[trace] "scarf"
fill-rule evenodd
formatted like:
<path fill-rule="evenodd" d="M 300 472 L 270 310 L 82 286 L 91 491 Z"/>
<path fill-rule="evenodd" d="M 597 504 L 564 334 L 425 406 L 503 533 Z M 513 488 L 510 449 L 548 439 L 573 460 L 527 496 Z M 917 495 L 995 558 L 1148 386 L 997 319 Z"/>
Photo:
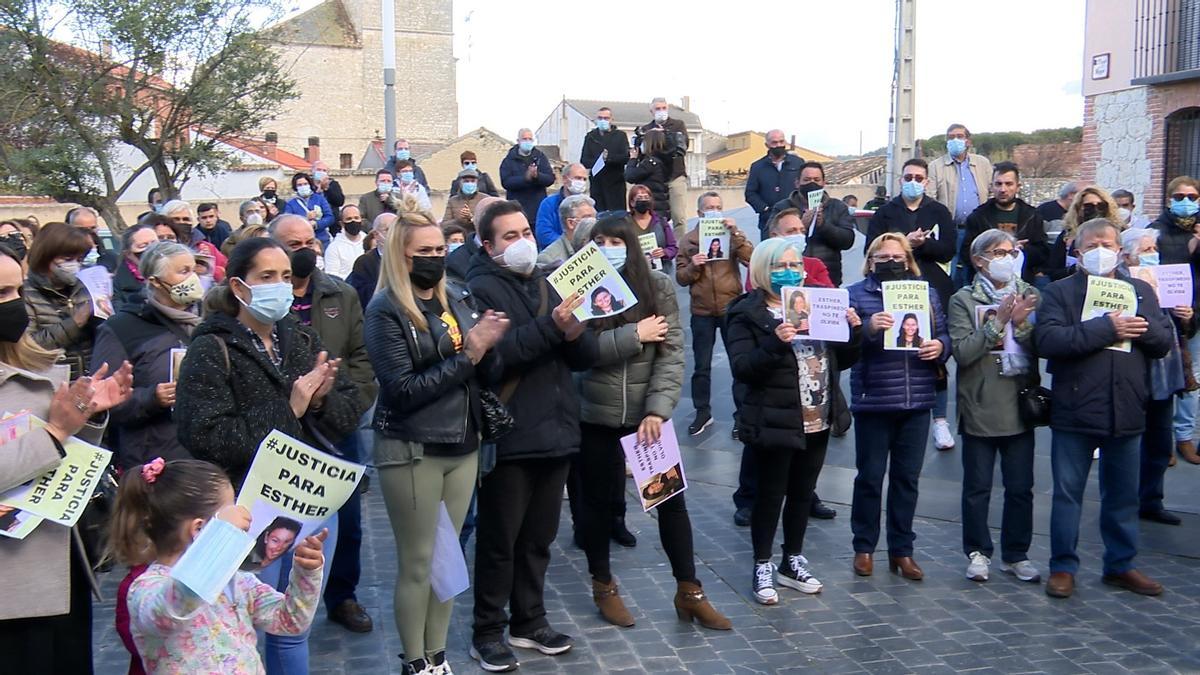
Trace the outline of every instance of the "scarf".
<path fill-rule="evenodd" d="M 146 294 L 148 304 L 161 313 L 170 320 L 182 326 L 186 333 L 190 336 L 201 321 L 201 317 L 190 311 L 182 309 L 162 303 L 154 294 L 147 289 Z"/>
<path fill-rule="evenodd" d="M 1197 217 L 1195 216 L 1184 217 L 1176 216 L 1168 211 L 1168 216 L 1172 221 L 1174 225 L 1190 233 L 1194 233 L 1194 227 L 1197 221 Z"/>
<path fill-rule="evenodd" d="M 976 296 L 982 295 L 991 304 L 999 305 L 1005 298 L 1018 292 L 1018 284 L 1022 283 L 1016 276 L 1012 281 L 1003 287 L 998 289 L 985 274 L 980 273 L 976 275 L 975 292 Z M 1000 354 L 1001 364 L 1001 376 L 1014 377 L 1025 375 L 1031 371 L 1031 360 L 1028 354 L 1023 352 L 1014 354 L 1006 353 Z M 1015 327 L 1010 324 L 1005 330 L 1015 330 Z"/>
<path fill-rule="evenodd" d="M 127 268 L 132 274 L 135 279 L 140 283 L 145 283 L 145 278 L 141 275 L 137 265 L 127 257 L 125 257 L 124 262 Z"/>

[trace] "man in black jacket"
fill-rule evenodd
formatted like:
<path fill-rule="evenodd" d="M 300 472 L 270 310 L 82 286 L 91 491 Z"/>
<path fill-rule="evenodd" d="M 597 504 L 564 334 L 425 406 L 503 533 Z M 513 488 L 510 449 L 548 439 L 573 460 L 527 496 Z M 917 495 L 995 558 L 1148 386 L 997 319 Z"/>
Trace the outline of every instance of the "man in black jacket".
<path fill-rule="evenodd" d="M 416 160 L 412 157 L 409 140 L 404 139 L 399 139 L 395 142 L 393 155 L 386 161 L 384 169 L 390 174 L 398 180 L 398 175 L 397 162 L 406 161 L 411 164 L 414 174 L 415 180 L 428 191 L 429 188 L 427 180 L 422 168 L 418 166 Z"/>
<path fill-rule="evenodd" d="M 475 256 L 468 283 L 481 311 L 491 309 L 508 315 L 510 330 L 494 348 L 504 364 L 504 376 L 495 391 L 516 422 L 513 430 L 497 441 L 495 468 L 484 474 L 476 497 L 478 507 L 472 656 L 488 671 L 510 670 L 518 663 L 503 637 L 508 625 L 511 645 L 550 654 L 560 654 L 572 648 L 572 639 L 550 628 L 542 598 L 550 548 L 558 529 L 562 498 L 571 455 L 577 453 L 580 445 L 579 402 L 571 371 L 587 370 L 596 358 L 596 339 L 571 313 L 580 303 L 578 296 L 560 300 L 544 276 L 531 265 L 528 270 L 498 265 L 508 247 L 525 240 L 530 247 L 535 237 L 519 203 L 508 201 L 489 206 L 480 221 L 478 231 L 483 247 Z M 508 604 L 511 621 L 504 610 Z"/>
<path fill-rule="evenodd" d="M 580 162 L 590 173 L 600 157 L 604 159 L 604 169 L 590 177 L 590 196 L 596 201 L 596 211 L 625 210 L 626 204 L 624 169 L 629 157 L 629 140 L 625 132 L 615 128 L 612 124 L 612 111 L 606 107 L 600 107 L 596 114 L 596 128 L 588 132 L 584 139 Z"/>
<path fill-rule="evenodd" d="M 667 141 L 665 153 L 672 159 L 667 166 L 665 179 L 668 185 L 671 218 L 677 240 L 682 240 L 687 232 L 687 193 L 688 185 L 686 165 L 686 154 L 690 144 L 686 124 L 681 120 L 670 117 L 670 107 L 665 98 L 657 97 L 651 102 L 650 109 L 653 117 L 651 121 L 637 129 L 634 141 L 635 147 L 641 147 L 641 138 L 652 129 L 664 131 Z"/>
<path fill-rule="evenodd" d="M 1081 225 L 1074 242 L 1080 264 L 1074 274 L 1048 286 L 1038 310 L 1034 341 L 1038 355 L 1048 359 L 1048 370 L 1053 376 L 1051 408 L 1053 495 L 1051 519 L 1051 573 L 1045 593 L 1062 599 L 1072 594 L 1079 561 L 1077 551 L 1082 502 L 1095 448 L 1100 450 L 1101 533 L 1105 546 L 1103 583 L 1147 595 L 1160 595 L 1163 587 L 1134 568 L 1138 531 L 1140 445 L 1145 426 L 1150 363 L 1168 353 L 1173 333 L 1151 287 L 1116 270 L 1120 247 L 1118 229 L 1107 219 L 1095 219 Z M 1115 280 L 1117 286 L 1136 296 L 1136 310 L 1096 312 L 1096 303 L 1088 304 L 1089 289 L 1094 277 Z"/>
<path fill-rule="evenodd" d="M 1050 256 L 1050 247 L 1046 237 L 1043 220 L 1035 208 L 1018 197 L 1020 186 L 1019 168 L 1014 162 L 1003 161 L 996 164 L 993 169 L 992 186 L 993 197 L 975 209 L 966 220 L 962 247 L 959 252 L 959 260 L 970 260 L 970 246 L 978 235 L 989 229 L 1001 229 L 1018 238 L 1024 258 L 1021 278 L 1042 290 L 1048 285 L 1050 280 L 1041 269 Z M 968 280 L 974 277 L 974 268 L 968 270 Z"/>
<path fill-rule="evenodd" d="M 745 188 L 745 199 L 758 215 L 761 240 L 768 239 L 767 225 L 774 205 L 784 199 L 788 189 L 796 185 L 802 168 L 805 162 L 803 158 L 788 152 L 784 132 L 778 129 L 774 129 L 766 133 L 765 142 L 767 154 L 751 164 Z"/>
<path fill-rule="evenodd" d="M 855 224 L 847 206 L 841 201 L 824 194 L 821 209 L 808 227 L 807 238 L 808 245 L 804 255 L 817 258 L 824 262 L 829 272 L 831 280 L 836 287 L 842 285 L 842 252 L 852 247 L 855 239 Z M 770 211 L 770 218 L 782 211 L 791 208 L 799 209 L 802 213 L 808 210 L 808 193 L 825 188 L 824 166 L 817 162 L 804 162 L 795 181 L 795 189 L 790 196 L 775 203 Z"/>

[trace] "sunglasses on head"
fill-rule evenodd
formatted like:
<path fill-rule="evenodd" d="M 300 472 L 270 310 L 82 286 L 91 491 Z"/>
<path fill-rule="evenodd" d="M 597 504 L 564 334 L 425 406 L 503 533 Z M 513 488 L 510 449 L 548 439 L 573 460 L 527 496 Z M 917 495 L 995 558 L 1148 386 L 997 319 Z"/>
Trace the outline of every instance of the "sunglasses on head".
<path fill-rule="evenodd" d="M 1171 196 L 1173 200 L 1178 201 L 1188 200 L 1189 201 L 1195 202 L 1200 198 L 1200 194 L 1188 194 L 1178 193 Z"/>

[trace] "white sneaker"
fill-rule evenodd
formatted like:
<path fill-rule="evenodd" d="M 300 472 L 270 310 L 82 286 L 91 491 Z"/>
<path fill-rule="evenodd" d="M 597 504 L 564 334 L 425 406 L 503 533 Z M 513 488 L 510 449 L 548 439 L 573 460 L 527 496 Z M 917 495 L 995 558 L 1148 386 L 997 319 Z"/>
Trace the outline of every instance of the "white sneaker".
<path fill-rule="evenodd" d="M 778 594 L 774 586 L 775 567 L 772 562 L 755 563 L 753 586 L 755 598 L 760 604 L 773 605 L 778 603 Z"/>
<path fill-rule="evenodd" d="M 943 419 L 933 421 L 933 434 L 935 446 L 938 450 L 948 450 L 955 447 L 955 441 L 947 421 Z"/>
<path fill-rule="evenodd" d="M 807 594 L 815 594 L 820 592 L 823 587 L 820 581 L 813 576 L 808 568 L 808 560 L 802 555 L 788 555 L 785 561 L 785 566 L 779 569 L 776 574 L 776 580 L 780 584 Z"/>
<path fill-rule="evenodd" d="M 966 578 L 973 581 L 984 582 L 988 580 L 989 574 L 990 559 L 977 550 L 969 554 L 969 562 L 966 572 Z"/>
<path fill-rule="evenodd" d="M 1100 459 L 1100 448 L 1098 447 L 1093 451 L 1092 458 L 1093 460 L 1097 460 Z"/>
<path fill-rule="evenodd" d="M 1041 577 L 1039 572 L 1035 565 L 1029 560 L 1025 560 L 1010 564 L 1006 564 L 1002 567 L 1002 571 L 1013 575 L 1018 579 L 1025 582 L 1039 582 Z"/>

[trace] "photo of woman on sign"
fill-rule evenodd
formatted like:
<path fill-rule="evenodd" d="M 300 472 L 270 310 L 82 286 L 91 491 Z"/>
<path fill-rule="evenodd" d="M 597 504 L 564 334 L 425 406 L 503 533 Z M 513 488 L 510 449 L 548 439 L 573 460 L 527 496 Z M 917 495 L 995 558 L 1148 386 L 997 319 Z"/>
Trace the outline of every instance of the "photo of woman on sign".
<path fill-rule="evenodd" d="M 920 323 L 916 314 L 911 312 L 904 314 L 900 323 L 900 327 L 896 339 L 896 344 L 897 348 L 906 349 L 919 349 L 923 340 L 920 334 Z"/>
<path fill-rule="evenodd" d="M 810 325 L 811 309 L 805 292 L 801 291 L 792 291 L 787 307 L 788 308 L 786 316 L 788 323 L 795 327 L 797 335 L 808 335 L 810 331 Z"/>
<path fill-rule="evenodd" d="M 716 260 L 725 258 L 725 254 L 723 250 L 721 240 L 718 238 L 713 238 L 711 242 L 707 257 L 710 260 Z"/>
<path fill-rule="evenodd" d="M 610 290 L 603 286 L 599 286 L 591 293 L 591 311 L 594 316 L 601 317 L 609 315 L 620 311 L 624 308 L 624 304 L 621 300 L 616 298 Z"/>
<path fill-rule="evenodd" d="M 243 569 L 258 569 L 267 567 L 285 553 L 290 550 L 298 537 L 301 529 L 301 524 L 297 521 L 280 515 L 260 534 L 251 553 L 243 565 Z"/>

